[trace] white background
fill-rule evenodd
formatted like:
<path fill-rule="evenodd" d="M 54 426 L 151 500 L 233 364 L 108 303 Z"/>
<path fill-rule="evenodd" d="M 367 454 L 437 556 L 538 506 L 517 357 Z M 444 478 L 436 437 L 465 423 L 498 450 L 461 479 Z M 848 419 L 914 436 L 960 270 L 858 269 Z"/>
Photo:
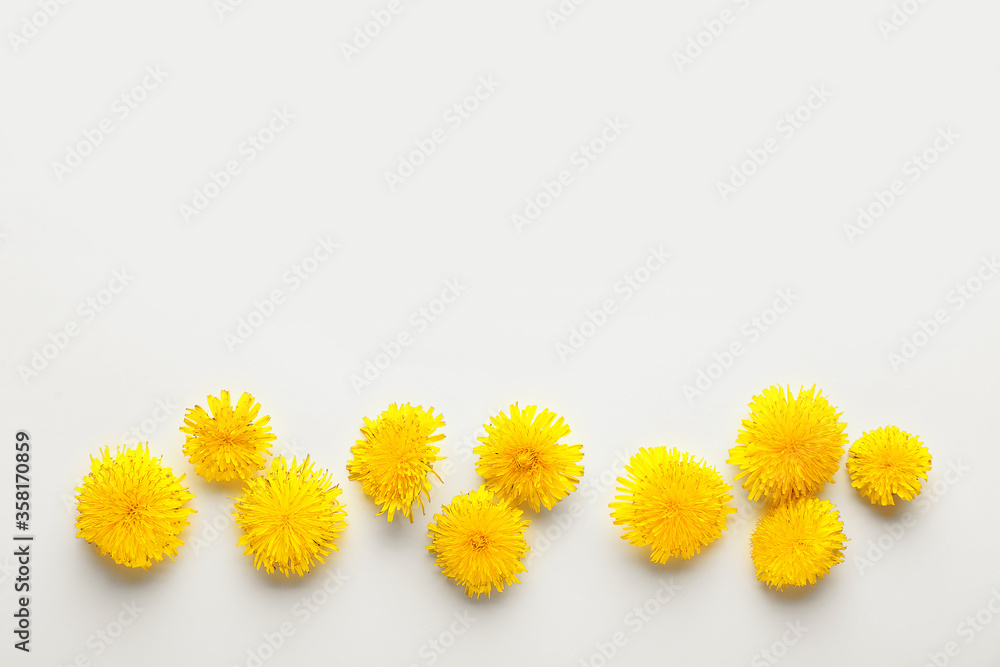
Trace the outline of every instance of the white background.
<path fill-rule="evenodd" d="M 975 632 L 964 620 L 985 608 L 1000 580 L 996 500 L 1000 280 L 988 281 L 959 309 L 956 293 L 1000 248 L 996 206 L 1000 5 L 985 0 L 929 1 L 887 38 L 877 26 L 894 12 L 891 1 L 587 2 L 553 28 L 545 15 L 557 2 L 402 2 L 391 23 L 348 63 L 340 46 L 387 4 L 247 1 L 221 18 L 210 0 L 148 4 L 106 0 L 67 3 L 23 45 L 10 41 L 40 9 L 36 0 L 8 0 L 2 10 L 0 56 L 0 307 L 3 313 L 0 389 L 2 540 L 11 543 L 13 433 L 26 428 L 33 441 L 32 654 L 13 651 L 11 548 L 1 547 L 3 665 L 250 665 L 266 636 L 288 621 L 293 632 L 265 665 L 600 665 L 616 632 L 625 636 L 608 665 L 770 665 L 760 652 L 773 649 L 788 665 L 920 665 L 955 641 L 949 665 L 988 665 L 1000 652 L 1000 619 Z M 844 467 L 821 494 L 838 504 L 848 538 L 846 560 L 811 590 L 777 595 L 754 580 L 748 540 L 759 511 L 738 488 L 728 532 L 694 560 L 657 566 L 608 517 L 617 462 L 643 446 L 676 446 L 705 458 L 731 480 L 737 469 L 725 463 L 752 394 L 777 383 L 820 387 L 841 411 L 851 440 L 889 423 L 919 435 L 935 457 L 924 496 L 893 513 L 874 510 L 851 489 Z M 252 392 L 271 416 L 281 453 L 308 453 L 341 483 L 349 516 L 340 551 L 307 577 L 287 580 L 254 570 L 223 507 L 239 488 L 198 479 L 181 453 L 183 411 L 222 389 Z M 480 483 L 470 449 L 484 422 L 514 401 L 547 407 L 565 417 L 585 452 L 584 487 L 553 511 L 534 516 L 526 537 L 535 550 L 520 584 L 476 602 L 442 576 L 427 551 L 426 524 L 443 503 Z M 191 485 L 196 510 L 177 559 L 146 571 L 124 571 L 75 536 L 73 492 L 100 448 L 119 445 L 133 428 Z M 344 469 L 363 420 L 397 401 L 436 407 L 445 417 L 445 484 L 435 483 L 427 516 L 388 525 Z M 179 211 L 270 117 L 276 107 L 296 117 L 203 211 L 186 222 Z M 383 176 L 438 126 L 448 139 L 393 192 Z M 511 218 L 564 168 L 574 183 L 520 233 Z M 725 202 L 716 184 L 772 136 L 780 148 Z M 886 213 L 852 242 L 844 228 L 896 178 L 906 187 Z M 224 338 L 275 288 L 287 298 L 251 336 L 231 351 Z M 556 348 L 608 298 L 618 308 L 578 351 L 562 360 Z M 108 116 L 115 129 L 61 181 L 52 167 Z M 690 65 L 679 69 L 673 57 L 726 8 L 734 19 Z M 282 277 L 328 235 L 340 248 L 296 290 Z M 402 331 L 414 341 L 358 393 L 350 380 Z M 628 126 L 582 173 L 573 156 L 611 118 Z M 682 391 L 736 340 L 745 351 L 693 401 Z M 959 138 L 914 182 L 904 165 L 949 127 Z M 491 75 L 500 85 L 459 128 L 443 115 Z M 672 258 L 629 298 L 614 286 L 644 263 L 651 246 Z M 122 121 L 111 106 L 141 82 L 148 66 L 168 76 Z M 466 286 L 460 297 L 422 331 L 410 318 L 439 295 L 448 279 Z M 775 125 L 807 101 L 814 86 L 833 94 L 790 138 Z M 938 309 L 948 318 L 905 364 L 889 361 Z M 344 582 L 306 621 L 293 610 L 333 575 Z M 132 600 L 144 611 L 109 645 L 98 639 Z M 782 289 L 795 303 L 764 331 L 748 334 Z M 86 307 L 121 269 L 132 279 L 91 318 Z M 671 578 L 680 590 L 639 624 L 634 614 Z M 793 645 L 781 645 L 787 622 L 809 628 Z M 459 637 L 449 634 L 456 613 L 476 620 Z M 50 345 L 70 323 L 80 328 L 61 350 Z M 908 510 L 912 526 L 893 528 Z"/>

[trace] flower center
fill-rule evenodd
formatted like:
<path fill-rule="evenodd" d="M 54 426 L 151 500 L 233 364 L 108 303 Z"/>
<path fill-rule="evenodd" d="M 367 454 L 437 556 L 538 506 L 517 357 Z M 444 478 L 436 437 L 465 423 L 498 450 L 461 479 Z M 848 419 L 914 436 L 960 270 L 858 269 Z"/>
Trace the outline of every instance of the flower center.
<path fill-rule="evenodd" d="M 143 518 L 144 507 L 140 503 L 139 501 L 130 501 L 127 505 L 126 509 L 127 517 L 133 520 L 138 520 Z"/>
<path fill-rule="evenodd" d="M 786 456 L 795 456 L 799 451 L 803 443 L 799 440 L 792 440 L 786 444 L 785 451 Z"/>
<path fill-rule="evenodd" d="M 471 544 L 474 550 L 481 550 L 486 548 L 489 544 L 489 539 L 485 535 L 481 534 L 474 534 L 471 539 Z"/>
<path fill-rule="evenodd" d="M 537 456 L 535 452 L 528 450 L 524 450 L 517 454 L 515 461 L 516 465 L 521 468 L 534 468 L 537 463 Z"/>

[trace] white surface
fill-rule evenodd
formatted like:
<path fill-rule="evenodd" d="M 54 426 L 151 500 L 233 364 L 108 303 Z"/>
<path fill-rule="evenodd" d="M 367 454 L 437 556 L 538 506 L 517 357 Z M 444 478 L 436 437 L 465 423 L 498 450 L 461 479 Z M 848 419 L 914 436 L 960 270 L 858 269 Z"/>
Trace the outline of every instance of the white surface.
<path fill-rule="evenodd" d="M 33 653 L 15 652 L 5 629 L 2 664 L 68 665 L 81 655 L 93 665 L 238 665 L 286 620 L 295 631 L 264 664 L 436 665 L 602 664 L 597 650 L 620 630 L 627 639 L 609 665 L 769 665 L 758 653 L 781 641 L 789 621 L 809 629 L 781 658 L 789 665 L 921 665 L 952 640 L 960 652 L 948 664 L 985 665 L 1000 652 L 1000 619 L 976 633 L 959 624 L 986 605 L 1000 581 L 996 502 L 1000 281 L 991 281 L 960 310 L 948 294 L 1000 248 L 996 211 L 999 6 L 988 1 L 929 2 L 886 40 L 876 26 L 894 10 L 891 2 L 622 3 L 589 1 L 553 31 L 544 14 L 558 3 L 412 2 L 349 64 L 338 46 L 387 3 L 245 2 L 221 21 L 209 0 L 158 5 L 105 1 L 66 4 L 17 54 L 4 38 L 0 106 L 0 301 L 3 317 L 0 434 L 28 429 L 34 441 Z M 851 442 L 868 429 L 892 423 L 921 436 L 935 457 L 928 492 L 891 519 L 858 499 L 843 468 L 821 495 L 838 503 L 849 539 L 846 561 L 804 595 L 776 595 L 755 581 L 747 545 L 757 511 L 737 489 L 738 512 L 724 537 L 692 561 L 656 567 L 610 523 L 608 470 L 643 445 L 677 445 L 713 462 L 730 481 L 736 470 L 724 462 L 752 394 L 772 384 L 818 385 L 843 412 Z M 555 510 L 535 517 L 527 538 L 536 551 L 521 584 L 474 602 L 441 576 L 426 548 L 428 515 L 389 526 L 346 474 L 346 462 L 362 421 L 395 400 L 433 406 L 446 417 L 447 480 L 433 488 L 431 509 L 479 483 L 468 444 L 490 416 L 515 401 L 545 406 L 565 417 L 585 451 L 586 486 Z M 197 479 L 181 452 L 183 411 L 223 388 L 256 395 L 286 451 L 307 452 L 340 480 L 350 518 L 339 552 L 307 578 L 283 581 L 254 570 L 221 506 L 237 489 Z M 88 470 L 88 457 L 154 415 L 158 399 L 176 406 L 161 424 L 146 423 L 150 448 L 189 480 L 198 510 L 178 558 L 144 573 L 122 572 L 74 536 L 73 488 Z M 203 212 L 185 225 L 177 208 L 230 159 L 245 160 L 239 145 L 284 106 L 296 118 Z M 155 66 L 167 78 L 61 183 L 51 167 Z M 565 168 L 574 181 L 531 227 L 517 234 L 510 216 Z M 907 190 L 875 225 L 851 244 L 842 227 L 897 177 Z M 393 193 L 382 174 L 439 126 L 448 139 Z M 715 184 L 771 136 L 779 151 L 726 203 Z M 349 382 L 387 341 L 408 330 L 414 342 L 359 396 Z M 679 73 L 672 56 L 726 7 L 735 19 L 695 63 Z M 233 353 L 222 338 L 276 287 L 288 300 Z M 887 356 L 941 307 L 950 319 L 910 362 L 894 371 Z M 619 309 L 565 364 L 555 347 L 609 297 Z M 16 370 L 71 321 L 82 329 L 39 375 L 23 383 Z M 736 340 L 746 352 L 691 404 L 681 390 Z M 326 234 L 341 246 L 298 290 L 282 278 Z M 916 183 L 903 167 L 949 125 L 960 138 Z M 628 126 L 584 173 L 572 154 L 611 118 Z M 673 257 L 630 300 L 614 286 L 643 263 L 651 245 Z M 797 296 L 792 308 L 754 342 L 740 330 L 786 289 Z M 775 124 L 807 100 L 814 85 L 834 95 L 788 140 Z M 135 278 L 92 322 L 77 309 L 123 268 Z M 455 278 L 468 288 L 424 331 L 409 319 Z M 491 75 L 500 87 L 457 129 L 443 115 Z M 0 455 L 0 539 L 10 544 L 12 444 Z M 347 579 L 307 621 L 292 607 L 336 571 Z M 93 636 L 133 600 L 144 611 L 108 648 Z M 670 579 L 681 588 L 647 623 L 628 616 Z M 10 0 L 1 13 L 5 35 L 38 9 L 34 0 Z M 446 642 L 456 613 L 476 620 L 442 655 L 429 642 Z M 858 564 L 879 537 L 891 546 L 870 569 Z M 4 573 L 0 607 L 9 624 L 15 596 Z M 905 510 L 916 519 L 898 538 L 884 536 Z M 958 462 L 969 469 L 949 482 L 945 472 Z M 543 551 L 544 531 L 559 535 Z"/>

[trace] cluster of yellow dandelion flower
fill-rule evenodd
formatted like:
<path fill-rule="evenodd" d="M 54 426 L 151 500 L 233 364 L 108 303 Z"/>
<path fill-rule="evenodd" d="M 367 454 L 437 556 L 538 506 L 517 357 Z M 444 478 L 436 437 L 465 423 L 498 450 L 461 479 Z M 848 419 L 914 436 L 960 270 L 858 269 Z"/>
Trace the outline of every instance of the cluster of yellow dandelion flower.
<path fill-rule="evenodd" d="M 781 591 L 787 586 L 813 585 L 842 560 L 845 538 L 839 514 L 832 502 L 815 497 L 827 481 L 833 482 L 848 439 L 840 414 L 816 388 L 802 389 L 794 397 L 790 389 L 773 386 L 752 398 L 749 418 L 744 420 L 728 462 L 741 467 L 736 479 L 742 479 L 752 501 L 764 497 L 769 505 L 751 537 L 751 554 L 758 580 Z M 891 505 L 895 494 L 909 501 L 920 491 L 920 481 L 930 468 L 930 455 L 918 439 L 892 426 L 864 434 L 850 449 L 847 467 L 854 487 L 874 504 Z"/>
<path fill-rule="evenodd" d="M 246 547 L 245 553 L 253 556 L 255 566 L 273 572 L 304 574 L 337 547 L 334 539 L 346 526 L 344 506 L 337 500 L 342 490 L 331 484 L 330 473 L 315 469 L 308 457 L 302 463 L 275 456 L 265 474 L 261 476 L 275 436 L 271 431 L 268 415 L 258 418 L 260 406 L 249 393 L 244 393 L 233 407 L 229 392 L 222 391 L 219 397 L 207 396 L 209 411 L 199 406 L 188 408 L 181 431 L 187 436 L 182 450 L 198 474 L 210 481 L 242 480 L 244 487 L 234 506 L 235 521 L 243 533 L 236 544 Z M 148 445 L 120 448 L 113 458 L 105 448 L 101 460 L 93 460 L 91 472 L 78 489 L 78 535 L 122 565 L 145 568 L 167 556 L 174 557 L 183 541 L 178 537 L 193 509 L 182 506 L 194 497 L 169 470 L 150 457 Z"/>
<path fill-rule="evenodd" d="M 815 388 L 799 391 L 797 396 L 782 387 L 769 387 L 751 401 L 749 418 L 744 420 L 728 462 L 742 468 L 736 479 L 744 478 L 743 484 L 752 501 L 764 496 L 769 504 L 766 514 L 759 522 L 751 538 L 751 554 L 758 580 L 781 591 L 788 585 L 804 586 L 824 577 L 834 565 L 842 561 L 844 544 L 843 525 L 833 504 L 813 497 L 827 481 L 832 482 L 847 441 L 846 428 L 835 408 Z"/>
<path fill-rule="evenodd" d="M 337 539 L 346 526 L 346 511 L 329 472 L 315 468 L 308 456 L 302 463 L 279 456 L 266 463 L 275 437 L 259 403 L 247 392 L 233 405 L 228 391 L 207 397 L 208 410 L 198 405 L 187 410 L 181 431 L 186 437 L 182 450 L 197 473 L 208 481 L 241 481 L 243 493 L 235 499 L 234 512 L 241 534 L 237 541 L 256 568 L 272 573 L 303 575 L 337 548 Z M 474 452 L 480 457 L 477 469 L 485 483 L 476 490 L 454 497 L 429 524 L 429 547 L 444 575 L 463 587 L 467 595 L 476 597 L 518 582 L 517 574 L 525 570 L 522 560 L 529 550 L 523 533 L 529 524 L 519 506 L 550 509 L 576 488 L 582 475 L 582 446 L 560 443 L 571 429 L 551 411 L 515 405 L 493 417 Z M 194 497 L 171 472 L 149 456 L 148 448 L 123 448 L 113 458 L 106 450 L 78 491 L 78 535 L 123 565 L 147 568 L 152 562 L 175 556 L 191 509 L 182 506 Z M 432 475 L 441 479 L 433 465 L 444 458 L 438 454 L 444 417 L 420 406 L 392 404 L 373 420 L 366 417 L 347 468 L 349 481 L 357 481 L 390 522 L 398 511 L 412 523 L 414 505 L 424 512 L 424 500 L 430 497 Z"/>
<path fill-rule="evenodd" d="M 812 585 L 843 559 L 845 536 L 836 506 L 816 497 L 826 482 L 833 482 L 848 439 L 840 414 L 815 387 L 797 393 L 775 386 L 754 397 L 728 458 L 752 501 L 763 498 L 769 506 L 751 536 L 751 555 L 758 579 L 773 588 Z M 563 418 L 531 404 L 522 410 L 516 403 L 492 417 L 473 452 L 484 484 L 445 503 L 428 525 L 429 547 L 443 575 L 476 597 L 518 582 L 528 548 L 523 507 L 550 510 L 576 489 L 583 474 L 581 445 L 562 442 L 571 433 Z M 346 527 L 346 511 L 330 472 L 316 468 L 310 458 L 288 461 L 280 455 L 267 462 L 275 436 L 258 403 L 245 392 L 233 406 L 228 390 L 207 397 L 208 408 L 188 408 L 181 431 L 186 437 L 182 450 L 197 473 L 209 481 L 241 481 L 242 493 L 233 501 L 240 545 L 258 570 L 303 576 L 338 548 L 337 540 Z M 147 445 L 103 451 L 78 489 L 78 534 L 118 564 L 142 568 L 177 554 L 194 495 L 150 453 Z M 687 452 L 661 446 L 639 449 L 626 466 L 610 508 L 614 524 L 624 527 L 622 538 L 635 546 L 651 548 L 650 560 L 664 564 L 671 556 L 688 560 L 721 536 L 732 508 L 732 488 L 715 468 Z M 365 418 L 346 471 L 391 523 L 397 511 L 412 523 L 416 506 L 424 513 L 440 456 L 442 415 L 408 404 L 392 404 L 374 419 Z M 932 458 L 918 438 L 890 425 L 866 433 L 850 447 L 847 467 L 854 487 L 873 504 L 892 505 L 896 496 L 907 501 L 919 494 Z"/>
<path fill-rule="evenodd" d="M 254 567 L 274 573 L 303 575 L 337 547 L 335 539 L 346 527 L 346 510 L 338 499 L 342 490 L 332 482 L 330 473 L 315 468 L 308 456 L 300 464 L 294 457 L 290 465 L 283 455 L 274 457 L 262 476 L 271 444 L 276 438 L 269 425 L 270 416 L 257 417 L 261 407 L 248 392 L 242 394 L 235 407 L 231 405 L 230 392 L 223 390 L 218 398 L 207 396 L 210 413 L 199 406 L 188 409 L 181 432 L 187 436 L 183 449 L 198 474 L 210 481 L 242 480 L 244 489 L 234 505 L 236 523 L 242 533 L 236 544 L 245 547 L 244 553 L 253 557 Z"/>
<path fill-rule="evenodd" d="M 476 470 L 485 483 L 475 490 L 455 497 L 434 516 L 428 527 L 429 547 L 444 576 L 455 581 L 471 597 L 503 590 L 505 585 L 519 582 L 517 574 L 525 570 L 521 559 L 530 551 L 523 534 L 530 522 L 522 517 L 521 505 L 528 505 L 537 513 L 543 505 L 549 510 L 576 488 L 582 473 L 582 446 L 559 443 L 571 431 L 562 418 L 532 405 L 522 410 L 515 404 L 492 418 L 473 453 L 480 457 Z M 444 458 L 435 444 L 445 436 L 433 434 L 444 422 L 442 416 L 408 405 L 392 405 L 374 421 L 364 418 L 363 437 L 351 450 L 354 457 L 348 464 L 349 479 L 361 481 L 362 489 L 380 507 L 379 515 L 386 513 L 389 521 L 398 510 L 412 522 L 414 503 L 424 512 L 422 496 L 429 499 L 431 473 L 440 479 L 433 465 Z"/>
<path fill-rule="evenodd" d="M 833 482 L 848 439 L 839 413 L 815 387 L 794 393 L 775 385 L 752 398 L 749 417 L 744 420 L 727 462 L 741 468 L 736 477 L 753 501 L 764 498 L 768 505 L 751 538 L 751 554 L 758 580 L 773 588 L 812 585 L 843 559 L 844 542 L 843 525 L 833 503 L 815 497 L 827 481 Z M 670 557 L 690 558 L 719 537 L 726 528 L 726 517 L 737 510 L 727 504 L 732 500 L 731 489 L 715 468 L 678 449 L 642 448 L 628 463 L 611 506 L 614 523 L 624 527 L 622 538 L 637 546 L 651 546 L 650 560 L 664 564 Z M 894 496 L 909 500 L 916 496 L 930 466 L 930 455 L 916 438 L 892 426 L 864 434 L 850 449 L 847 467 L 854 487 L 874 504 L 892 504 Z"/>

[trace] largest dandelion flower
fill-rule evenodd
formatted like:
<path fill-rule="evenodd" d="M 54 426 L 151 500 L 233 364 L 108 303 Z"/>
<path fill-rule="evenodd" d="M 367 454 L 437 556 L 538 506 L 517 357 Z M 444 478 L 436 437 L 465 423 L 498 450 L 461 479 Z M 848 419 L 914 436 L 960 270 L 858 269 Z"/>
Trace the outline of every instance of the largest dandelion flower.
<path fill-rule="evenodd" d="M 665 563 L 671 555 L 687 559 L 700 552 L 700 548 L 720 537 L 728 514 L 737 510 L 726 504 L 732 499 L 731 488 L 714 468 L 688 454 L 663 447 L 641 448 L 625 468 L 628 477 L 618 477 L 620 495 L 610 504 L 615 525 L 625 525 L 624 539 L 637 546 L 652 545 L 651 561 Z"/>
<path fill-rule="evenodd" d="M 758 580 L 780 590 L 789 585 L 801 586 L 813 584 L 827 574 L 833 566 L 843 560 L 844 536 L 838 512 L 830 501 L 807 497 L 773 507 L 759 522 L 751 538 L 751 553 Z"/>
<path fill-rule="evenodd" d="M 330 485 L 330 473 L 314 469 L 308 457 L 299 465 L 294 458 L 290 466 L 282 456 L 273 458 L 266 476 L 254 478 L 247 483 L 242 496 L 235 504 L 236 521 L 244 533 L 236 544 L 246 546 L 245 554 L 253 554 L 255 567 L 264 567 L 269 574 L 277 570 L 288 576 L 292 571 L 303 576 L 316 562 L 323 563 L 323 557 L 337 549 L 335 538 L 346 526 L 346 511 L 338 499 L 342 489 Z"/>
<path fill-rule="evenodd" d="M 432 434 L 444 423 L 442 415 L 433 415 L 433 408 L 423 411 L 420 406 L 413 408 L 408 403 L 401 407 L 393 404 L 374 421 L 364 418 L 365 425 L 361 430 L 365 437 L 350 449 L 354 457 L 348 464 L 349 479 L 361 481 L 363 491 L 377 503 L 382 505 L 379 515 L 388 512 L 388 520 L 392 522 L 395 511 L 399 511 L 412 522 L 412 506 L 416 503 L 424 511 L 422 494 L 428 497 L 431 486 L 429 476 L 432 472 L 440 481 L 440 476 L 433 469 L 433 463 L 444 458 L 437 455 L 440 450 L 434 443 L 444 438 L 443 434 Z"/>
<path fill-rule="evenodd" d="M 542 504 L 549 510 L 575 488 L 585 468 L 578 463 L 582 458 L 582 444 L 570 445 L 558 443 L 559 439 L 569 434 L 570 430 L 562 418 L 545 409 L 536 415 L 536 405 L 527 406 L 522 412 L 515 403 L 510 408 L 510 417 L 502 413 L 491 418 L 491 424 L 484 426 L 488 435 L 479 438 L 481 444 L 472 451 L 480 456 L 476 471 L 485 479 L 487 488 L 516 506 L 526 502 L 537 512 Z"/>
<path fill-rule="evenodd" d="M 839 420 L 840 414 L 814 387 L 809 390 L 801 389 L 795 398 L 790 391 L 774 385 L 752 399 L 750 418 L 743 421 L 737 440 L 738 446 L 731 449 L 728 463 L 738 465 L 743 469 L 735 478 L 747 477 L 742 486 L 749 490 L 750 498 L 755 501 L 764 495 L 772 500 L 781 501 L 813 494 L 820 490 L 826 481 L 832 482 L 846 443 L 845 424 Z"/>
<path fill-rule="evenodd" d="M 170 468 L 163 467 L 158 459 L 151 458 L 147 446 L 117 450 L 113 458 L 106 447 L 99 460 L 91 457 L 91 471 L 77 490 L 77 536 L 96 546 L 102 554 L 107 554 L 117 563 L 131 567 L 148 569 L 153 562 L 162 560 L 165 554 L 174 557 L 183 541 L 177 537 L 189 523 L 187 519 L 194 510 L 182 506 L 195 497 L 180 483 L 185 476 L 175 477 Z"/>
<path fill-rule="evenodd" d="M 276 439 L 270 428 L 268 415 L 257 419 L 260 407 L 249 393 L 242 394 L 235 408 L 231 404 L 229 391 L 222 390 L 219 398 L 208 396 L 207 400 L 211 414 L 200 406 L 188 409 L 181 432 L 187 435 L 183 450 L 197 473 L 210 480 L 226 481 L 236 479 L 248 479 L 264 467 L 265 458 L 270 452 L 270 443 Z"/>
<path fill-rule="evenodd" d="M 454 498 L 450 504 L 442 507 L 442 513 L 434 516 L 427 535 L 433 539 L 428 549 L 437 555 L 436 561 L 445 576 L 464 586 L 466 595 L 478 597 L 484 593 L 489 597 L 494 586 L 499 593 L 507 585 L 520 582 L 516 575 L 526 569 L 520 559 L 529 552 L 523 533 L 530 521 L 520 519 L 523 512 L 502 501 L 497 502 L 484 485 L 477 490 Z"/>

